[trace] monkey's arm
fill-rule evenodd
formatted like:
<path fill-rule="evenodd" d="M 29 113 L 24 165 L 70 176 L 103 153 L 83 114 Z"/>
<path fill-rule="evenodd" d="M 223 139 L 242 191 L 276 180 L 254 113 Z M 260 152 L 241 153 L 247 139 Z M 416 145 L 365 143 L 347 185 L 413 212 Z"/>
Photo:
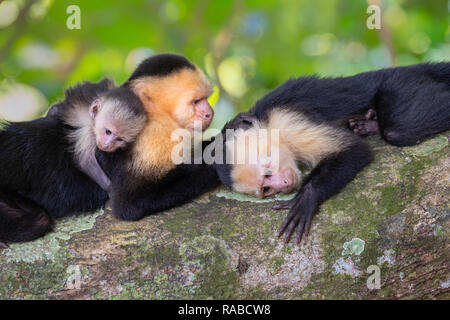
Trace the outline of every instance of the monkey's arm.
<path fill-rule="evenodd" d="M 92 155 L 80 163 L 80 169 L 100 186 L 104 190 L 110 195 L 111 189 L 111 183 L 110 179 L 106 175 L 104 171 L 103 171 L 94 155 Z"/>
<path fill-rule="evenodd" d="M 293 199 L 276 205 L 274 209 L 291 209 L 288 215 L 284 220 L 279 232 L 279 236 L 285 234 L 284 239 L 287 243 L 297 227 L 297 244 L 301 241 L 303 234 L 308 234 L 312 218 L 321 204 L 332 196 L 336 194 L 350 182 L 362 168 L 371 162 L 373 158 L 370 148 L 358 138 L 352 146 L 341 152 L 333 156 L 323 160 L 311 173 L 303 183 L 300 189 Z"/>
<path fill-rule="evenodd" d="M 118 184 L 113 178 L 112 197 L 112 212 L 118 219 L 131 221 L 138 220 L 142 218 L 146 215 L 155 213 L 175 207 L 186 203 L 210 190 L 219 184 L 219 181 L 215 170 L 213 166 L 204 164 L 200 165 L 179 165 L 175 172 L 171 172 L 163 180 L 156 183 L 151 183 L 133 190 L 126 189 L 126 183 Z"/>

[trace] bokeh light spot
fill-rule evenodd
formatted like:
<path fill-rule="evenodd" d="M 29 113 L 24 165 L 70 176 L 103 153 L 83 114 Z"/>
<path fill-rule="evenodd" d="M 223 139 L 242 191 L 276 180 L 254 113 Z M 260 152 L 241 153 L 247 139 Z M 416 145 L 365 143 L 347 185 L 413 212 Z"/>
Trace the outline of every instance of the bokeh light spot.
<path fill-rule="evenodd" d="M 43 111 L 48 105 L 47 99 L 45 97 L 40 91 L 33 87 L 19 83 L 1 82 L 0 85 L 0 118 L 10 121 L 20 121 L 29 120 L 33 118 Z"/>
<path fill-rule="evenodd" d="M 267 19 L 263 13 L 257 12 L 251 12 L 246 15 L 243 19 L 241 26 L 241 32 L 244 34 L 253 38 L 258 38 L 262 36 L 265 31 L 267 27 Z"/>
<path fill-rule="evenodd" d="M 18 58 L 20 65 L 24 68 L 32 69 L 51 68 L 55 67 L 59 61 L 59 57 L 58 53 L 45 43 L 41 42 L 32 42 L 27 44 L 19 50 Z"/>
<path fill-rule="evenodd" d="M 352 61 L 359 61 L 366 55 L 366 51 L 365 47 L 362 43 L 355 41 L 351 41 L 346 45 L 345 49 L 345 53 L 348 58 Z"/>
<path fill-rule="evenodd" d="M 326 34 L 321 34 L 313 35 L 304 39 L 301 44 L 301 49 L 305 55 L 310 56 L 320 56 L 329 53 L 332 47 L 334 39 L 334 35 L 328 33 Z"/>
<path fill-rule="evenodd" d="M 173 2 L 166 2 L 161 8 L 160 14 L 162 18 L 169 22 L 174 22 L 180 19 L 180 12 L 179 8 L 177 4 Z"/>
<path fill-rule="evenodd" d="M 247 90 L 247 86 L 244 77 L 244 73 L 242 68 L 239 62 L 232 58 L 228 58 L 221 62 L 218 68 L 218 74 L 220 82 L 225 90 L 231 95 L 236 97 L 240 97 L 245 94 Z"/>
<path fill-rule="evenodd" d="M 152 49 L 144 47 L 140 47 L 142 48 L 137 48 L 132 50 L 128 55 L 125 62 L 125 66 L 127 73 L 132 73 L 138 65 L 140 63 L 145 59 L 151 56 L 155 53 Z"/>
<path fill-rule="evenodd" d="M 0 28 L 4 28 L 8 26 L 14 22 L 16 20 L 19 13 L 19 7 L 17 2 L 15 1 L 5 1 L 2 3 L 0 3 Z"/>
<path fill-rule="evenodd" d="M 425 53 L 428 49 L 430 45 L 431 41 L 429 37 L 425 34 L 421 33 L 416 33 L 418 34 L 415 34 L 410 38 L 408 42 L 408 46 L 412 52 L 417 54 L 421 54 Z"/>

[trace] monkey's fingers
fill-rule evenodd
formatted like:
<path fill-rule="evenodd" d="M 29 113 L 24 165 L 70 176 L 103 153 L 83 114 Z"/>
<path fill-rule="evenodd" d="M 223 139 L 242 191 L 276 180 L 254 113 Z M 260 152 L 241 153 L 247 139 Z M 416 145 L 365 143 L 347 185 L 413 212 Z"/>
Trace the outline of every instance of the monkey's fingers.
<path fill-rule="evenodd" d="M 312 214 L 308 216 L 306 221 L 305 228 L 305 237 L 309 235 L 309 233 L 311 226 L 312 218 Z"/>
<path fill-rule="evenodd" d="M 284 239 L 284 242 L 287 243 L 289 242 L 291 237 L 299 223 L 300 218 L 301 220 L 301 215 L 299 214 L 297 214 L 292 220 L 287 229 L 286 232 Z"/>
<path fill-rule="evenodd" d="M 312 220 L 312 214 L 308 214 L 304 216 L 304 218 L 300 223 L 300 224 L 297 230 L 297 244 L 299 244 L 303 238 L 306 238 L 309 234 L 310 229 Z"/>
<path fill-rule="evenodd" d="M 8 249 L 9 247 L 6 243 L 2 242 L 0 242 L 0 249 Z"/>
<path fill-rule="evenodd" d="M 284 220 L 280 229 L 279 230 L 278 237 L 282 237 L 281 236 L 289 225 L 291 221 L 296 215 L 296 210 L 292 209 L 291 209 L 289 213 Z M 295 203 L 294 206 L 295 208 Z"/>
<path fill-rule="evenodd" d="M 302 216 L 297 229 L 297 235 L 296 240 L 297 244 L 300 244 L 301 241 L 305 230 L 304 231 L 305 217 L 303 214 Z"/>

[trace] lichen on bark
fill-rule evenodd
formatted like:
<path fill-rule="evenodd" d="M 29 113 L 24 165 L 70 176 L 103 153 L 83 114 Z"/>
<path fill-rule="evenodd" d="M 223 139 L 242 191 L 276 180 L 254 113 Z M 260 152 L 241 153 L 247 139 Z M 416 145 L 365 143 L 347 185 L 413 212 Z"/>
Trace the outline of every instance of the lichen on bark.
<path fill-rule="evenodd" d="M 340 193 L 327 201 L 314 218 L 310 235 L 299 245 L 292 243 L 285 245 L 277 237 L 277 231 L 287 212 L 272 210 L 273 201 L 258 202 L 221 187 L 184 206 L 154 215 L 137 222 L 124 222 L 116 220 L 107 209 L 105 213 L 88 214 L 59 220 L 53 233 L 33 243 L 12 245 L 10 249 L 0 251 L 0 299 L 32 298 L 131 299 L 222 299 L 245 298 L 297 299 L 308 298 L 368 299 L 450 298 L 450 241 L 450 149 L 446 133 L 438 136 L 418 146 L 405 148 L 393 147 L 374 137 L 368 139 L 375 152 L 375 161 L 366 168 Z M 380 267 L 381 289 L 369 289 L 367 283 L 369 266 Z"/>

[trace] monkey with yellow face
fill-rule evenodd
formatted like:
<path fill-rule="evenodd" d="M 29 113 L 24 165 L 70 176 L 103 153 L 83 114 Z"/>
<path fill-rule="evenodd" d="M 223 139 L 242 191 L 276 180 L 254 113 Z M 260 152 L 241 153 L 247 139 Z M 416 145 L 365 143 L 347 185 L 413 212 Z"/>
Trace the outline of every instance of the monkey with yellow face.
<path fill-rule="evenodd" d="M 187 202 L 207 191 L 218 184 L 218 179 L 214 168 L 205 164 L 186 164 L 176 165 L 172 160 L 172 150 L 179 142 L 172 139 L 172 133 L 178 129 L 185 129 L 193 132 L 196 124 L 200 125 L 202 130 L 206 130 L 211 123 L 214 113 L 207 100 L 212 92 L 212 87 L 203 72 L 183 56 L 172 54 L 159 54 L 144 60 L 137 68 L 123 86 L 132 90 L 140 99 L 147 114 L 148 120 L 130 148 L 112 153 L 97 151 L 97 159 L 111 181 L 111 201 L 113 215 L 124 220 L 137 220 L 146 215 L 167 209 Z"/>

